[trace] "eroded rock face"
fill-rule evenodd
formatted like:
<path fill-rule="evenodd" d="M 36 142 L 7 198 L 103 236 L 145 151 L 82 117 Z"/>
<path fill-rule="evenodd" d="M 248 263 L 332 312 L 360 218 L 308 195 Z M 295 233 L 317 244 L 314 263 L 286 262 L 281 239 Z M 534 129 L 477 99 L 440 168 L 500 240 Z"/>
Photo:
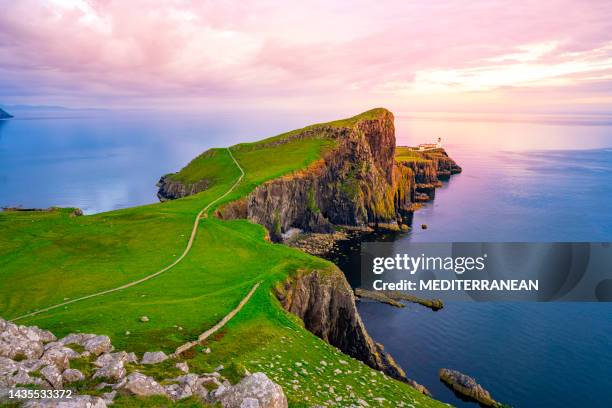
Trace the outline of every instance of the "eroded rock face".
<path fill-rule="evenodd" d="M 303 171 L 266 182 L 256 188 L 246 201 L 246 217 L 266 227 L 273 239 L 280 240 L 281 234 L 294 227 L 308 232 L 332 232 L 332 224 L 343 225 L 366 225 L 371 223 L 397 221 L 403 210 L 409 210 L 410 197 L 400 193 L 399 176 L 394 163 L 395 141 L 393 115 L 385 110 L 377 118 L 360 120 L 355 124 L 346 127 L 320 126 L 303 132 L 303 137 L 324 137 L 335 140 L 336 146 L 320 160 Z M 230 206 L 223 213 L 223 217 L 230 217 L 238 212 Z"/>
<path fill-rule="evenodd" d="M 330 271 L 316 271 L 298 273 L 297 277 L 288 281 L 281 287 L 276 287 L 276 295 L 285 309 L 301 318 L 307 329 L 329 343 L 337 347 L 345 353 L 365 363 L 371 367 L 382 371 L 396 379 L 405 380 L 405 373 L 385 351 L 382 347 L 371 339 L 358 313 L 355 303 L 353 292 L 340 269 L 335 268 Z"/>
<path fill-rule="evenodd" d="M 184 197 L 198 193 L 207 189 L 210 184 L 209 180 L 201 180 L 195 183 L 189 184 L 185 184 L 179 181 L 172 179 L 171 175 L 162 176 L 157 184 L 159 188 L 157 195 L 160 201 L 164 202 L 165 201 Z"/>
<path fill-rule="evenodd" d="M 214 400 L 219 403 L 225 408 L 243 408 L 247 407 L 268 408 L 288 408 L 287 400 L 281 387 L 277 384 L 273 382 L 263 373 L 255 373 L 244 378 L 237 385 L 226 387 L 220 387 L 214 394 Z"/>

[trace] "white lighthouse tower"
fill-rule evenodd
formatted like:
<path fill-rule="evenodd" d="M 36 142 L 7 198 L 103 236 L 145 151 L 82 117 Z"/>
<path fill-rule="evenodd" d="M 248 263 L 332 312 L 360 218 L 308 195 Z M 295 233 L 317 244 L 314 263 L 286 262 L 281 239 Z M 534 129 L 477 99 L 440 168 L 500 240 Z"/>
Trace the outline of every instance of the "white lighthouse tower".
<path fill-rule="evenodd" d="M 436 145 L 436 148 L 440 148 L 438 149 L 442 148 L 442 144 L 441 137 L 438 137 Z"/>

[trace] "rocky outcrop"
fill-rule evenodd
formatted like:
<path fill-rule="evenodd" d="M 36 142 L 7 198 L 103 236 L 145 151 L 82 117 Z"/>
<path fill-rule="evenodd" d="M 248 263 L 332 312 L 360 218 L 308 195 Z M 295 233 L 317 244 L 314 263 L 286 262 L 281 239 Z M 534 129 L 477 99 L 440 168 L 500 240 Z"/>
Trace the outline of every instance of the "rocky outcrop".
<path fill-rule="evenodd" d="M 189 366 L 183 361 L 175 365 L 185 374 L 175 378 L 159 380 L 138 371 L 134 366 L 138 361 L 136 354 L 123 351 L 114 352 L 109 337 L 82 333 L 71 334 L 59 340 L 51 333 L 37 327 L 19 326 L 0 318 L 0 405 L 10 401 L 6 390 L 24 387 L 42 389 L 70 389 L 80 384 L 78 389 L 88 392 L 110 388 L 111 391 L 103 393 L 102 398 L 85 395 L 72 395 L 70 399 L 37 399 L 22 401 L 24 407 L 45 407 L 103 408 L 111 404 L 116 394 L 144 397 L 159 395 L 175 402 L 195 395 L 204 403 L 227 408 L 236 407 L 286 408 L 287 401 L 281 387 L 272 381 L 263 373 L 249 374 L 236 385 L 232 385 L 218 372 L 198 374 L 189 372 Z M 146 353 L 140 364 L 157 364 L 169 358 L 162 352 Z M 90 364 L 86 375 L 80 370 L 70 367 L 70 361 L 80 359 L 80 364 Z M 95 389 L 83 389 L 84 384 L 90 383 Z"/>
<path fill-rule="evenodd" d="M 194 183 L 186 183 L 173 179 L 171 174 L 161 177 L 157 184 L 159 188 L 157 195 L 160 201 L 165 201 L 180 198 L 198 193 L 207 189 L 210 184 L 209 180 L 204 179 Z"/>
<path fill-rule="evenodd" d="M 329 270 L 299 271 L 285 282 L 275 287 L 275 294 L 284 308 L 302 319 L 306 328 L 319 337 L 338 348 L 345 353 L 363 362 L 373 368 L 379 370 L 396 379 L 417 385 L 408 379 L 402 369 L 389 354 L 384 351 L 384 347 L 371 339 L 358 313 L 353 292 L 341 271 L 336 268 Z"/>
<path fill-rule="evenodd" d="M 458 371 L 443 368 L 439 370 L 439 376 L 440 380 L 449 386 L 454 391 L 462 396 L 473 400 L 486 407 L 501 407 L 502 405 L 493 399 L 488 391 L 476 382 L 474 378 L 468 376 Z"/>
<path fill-rule="evenodd" d="M 8 119 L 14 117 L 2 109 L 0 107 L 0 120 L 4 119 Z"/>
<path fill-rule="evenodd" d="M 273 240 L 280 240 L 283 233 L 294 227 L 309 232 L 332 232 L 334 225 L 362 225 L 402 221 L 402 211 L 411 211 L 410 176 L 406 170 L 395 166 L 395 138 L 392 112 L 379 108 L 375 116 L 359 119 L 346 126 L 321 125 L 309 128 L 303 137 L 318 137 L 335 141 L 335 146 L 318 161 L 310 165 L 307 169 L 269 181 L 257 187 L 247 198 L 242 211 L 236 211 L 231 207 L 223 211 L 223 216 L 229 218 L 233 212 L 267 227 Z"/>

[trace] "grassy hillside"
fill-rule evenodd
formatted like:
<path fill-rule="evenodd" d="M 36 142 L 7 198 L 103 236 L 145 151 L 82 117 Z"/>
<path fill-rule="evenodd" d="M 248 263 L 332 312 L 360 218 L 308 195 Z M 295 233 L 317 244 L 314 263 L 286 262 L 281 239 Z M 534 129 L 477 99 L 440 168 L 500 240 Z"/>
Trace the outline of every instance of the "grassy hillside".
<path fill-rule="evenodd" d="M 75 303 L 18 321 L 23 324 L 40 326 L 60 335 L 79 331 L 109 335 L 117 348 L 140 352 L 158 350 L 173 351 L 176 346 L 194 339 L 234 308 L 256 282 L 263 282 L 245 308 L 205 345 L 213 350 L 210 354 L 202 353 L 200 345 L 188 363 L 194 371 L 209 371 L 221 363 L 237 373 L 244 367 L 252 371 L 263 371 L 282 386 L 293 407 L 308 406 L 333 400 L 340 406 L 348 406 L 361 398 L 372 406 L 396 407 L 399 400 L 421 406 L 442 405 L 425 397 L 406 385 L 386 377 L 341 353 L 302 328 L 298 319 L 284 311 L 271 293 L 270 287 L 300 268 L 330 269 L 330 263 L 291 248 L 266 242 L 264 228 L 244 220 L 224 221 L 208 216 L 201 219 L 192 249 L 181 263 L 155 278 L 128 289 Z M 196 213 L 227 191 L 240 174 L 227 149 L 213 149 L 198 157 L 174 177 L 187 181 L 205 178 L 212 181 L 210 188 L 199 194 L 179 200 L 82 217 L 73 217 L 67 208 L 46 212 L 2 212 L 0 219 L 0 317 L 11 318 L 70 299 L 118 286 L 150 274 L 173 262 L 185 249 Z M 209 209 L 209 213 L 223 203 L 243 197 L 264 181 L 306 167 L 334 144 L 329 139 L 313 137 L 281 144 L 243 144 L 232 147 L 232 153 L 245 172 L 244 178 L 234 191 Z M 334 122 L 331 126 L 352 126 L 360 117 Z M 117 406 L 135 404 L 132 399 L 121 398 Z M 150 400 L 149 405 L 168 405 L 165 401 Z M 374 110 L 362 115 L 369 118 L 381 112 Z M 144 314 L 151 319 L 144 324 L 138 320 Z M 272 140 L 286 138 L 286 134 Z"/>

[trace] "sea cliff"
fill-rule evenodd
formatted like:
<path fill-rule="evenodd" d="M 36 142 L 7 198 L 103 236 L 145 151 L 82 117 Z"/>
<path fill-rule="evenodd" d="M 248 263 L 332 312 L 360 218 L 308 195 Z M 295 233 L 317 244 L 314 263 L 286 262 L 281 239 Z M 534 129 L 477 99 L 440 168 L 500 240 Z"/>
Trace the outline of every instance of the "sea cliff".
<path fill-rule="evenodd" d="M 394 115 L 386 109 L 376 109 L 346 120 L 313 126 L 254 144 L 238 145 L 229 149 L 236 153 L 249 149 L 266 149 L 309 139 L 323 139 L 331 141 L 331 147 L 323 152 L 320 157 L 304 168 L 264 182 L 254 187 L 250 193 L 221 207 L 216 214 L 223 219 L 248 219 L 265 227 L 273 241 L 282 241 L 287 232 L 296 229 L 307 232 L 324 233 L 334 232 L 337 226 L 372 227 L 409 227 L 418 202 L 433 199 L 435 188 L 441 185 L 441 180 L 462 170 L 442 149 L 420 150 L 406 147 L 396 148 Z M 300 270 L 276 286 L 275 294 L 285 310 L 301 318 L 308 330 L 349 355 L 392 377 L 409 383 L 421 392 L 428 393 L 426 389 L 408 378 L 402 369 L 384 349 L 369 336 L 356 308 L 354 294 L 342 271 L 334 267 L 332 271 Z M 159 182 L 161 199 L 179 198 L 207 188 L 207 178 L 191 178 L 188 184 L 180 183 L 180 178 L 198 171 L 193 163 L 212 153 L 206 152 L 181 172 L 163 177 Z"/>

